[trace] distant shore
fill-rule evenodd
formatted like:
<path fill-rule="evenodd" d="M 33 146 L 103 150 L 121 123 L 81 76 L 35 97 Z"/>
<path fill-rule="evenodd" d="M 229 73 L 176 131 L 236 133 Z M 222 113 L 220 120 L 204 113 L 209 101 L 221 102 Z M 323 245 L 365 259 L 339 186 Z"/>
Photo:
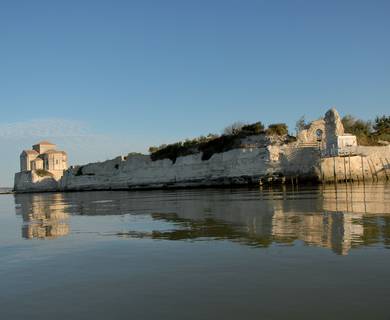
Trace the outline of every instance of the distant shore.
<path fill-rule="evenodd" d="M 14 193 L 12 188 L 7 188 L 3 187 L 2 189 L 0 186 L 0 194 L 10 194 Z"/>

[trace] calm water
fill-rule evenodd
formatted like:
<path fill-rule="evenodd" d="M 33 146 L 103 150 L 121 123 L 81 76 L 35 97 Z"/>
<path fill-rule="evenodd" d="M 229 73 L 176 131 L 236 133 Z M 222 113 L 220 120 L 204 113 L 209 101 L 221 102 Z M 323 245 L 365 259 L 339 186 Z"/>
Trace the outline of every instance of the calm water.
<path fill-rule="evenodd" d="M 5 195 L 0 196 L 0 319 L 269 319 L 390 319 L 390 185 L 365 185 L 299 189 L 263 189 L 154 191 L 136 192 L 99 192 Z"/>

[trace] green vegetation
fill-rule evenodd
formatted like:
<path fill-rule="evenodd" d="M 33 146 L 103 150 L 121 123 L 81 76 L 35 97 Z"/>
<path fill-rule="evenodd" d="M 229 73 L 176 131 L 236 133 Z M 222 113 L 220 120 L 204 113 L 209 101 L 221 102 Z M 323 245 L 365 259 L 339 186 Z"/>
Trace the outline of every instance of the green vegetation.
<path fill-rule="evenodd" d="M 374 134 L 377 140 L 378 141 L 382 140 L 383 141 L 389 141 L 390 143 L 390 116 L 386 116 L 384 115 L 380 117 L 376 117 L 375 122 L 373 128 L 376 132 Z"/>
<path fill-rule="evenodd" d="M 51 177 L 53 176 L 52 173 L 51 173 L 48 171 L 44 169 L 39 169 L 35 170 L 35 173 L 40 177 L 44 177 L 48 176 Z"/>
<path fill-rule="evenodd" d="M 283 136 L 288 134 L 288 126 L 284 123 L 278 123 L 276 124 L 271 124 L 266 131 L 267 135 L 274 135 Z"/>
<path fill-rule="evenodd" d="M 149 150 L 153 161 L 165 159 L 169 159 L 175 163 L 176 159 L 179 157 L 202 152 L 202 160 L 207 160 L 211 158 L 213 154 L 225 152 L 239 147 L 243 138 L 254 135 L 268 134 L 271 135 L 278 135 L 285 136 L 288 132 L 287 125 L 283 124 L 279 124 L 271 125 L 266 131 L 264 126 L 260 121 L 252 124 L 244 124 L 240 122 L 236 122 L 224 129 L 222 135 L 211 134 L 193 139 L 188 139 L 167 145 L 165 144 L 158 147 L 154 146 L 150 147 Z"/>
<path fill-rule="evenodd" d="M 380 144 L 381 141 L 390 141 L 390 116 L 386 116 L 376 117 L 373 125 L 371 121 L 362 120 L 349 115 L 347 115 L 342 118 L 342 122 L 346 133 L 350 133 L 357 136 L 358 144 L 367 146 Z"/>
<path fill-rule="evenodd" d="M 308 124 L 306 123 L 305 116 L 302 116 L 296 123 L 295 129 L 296 131 L 297 136 L 298 134 L 298 133 L 306 128 Z"/>

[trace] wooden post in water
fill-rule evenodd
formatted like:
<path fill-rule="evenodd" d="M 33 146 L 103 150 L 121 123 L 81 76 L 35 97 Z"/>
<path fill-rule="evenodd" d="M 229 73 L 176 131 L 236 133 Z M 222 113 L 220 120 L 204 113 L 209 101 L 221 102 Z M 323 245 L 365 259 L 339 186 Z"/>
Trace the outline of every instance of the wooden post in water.
<path fill-rule="evenodd" d="M 361 164 L 362 174 L 362 178 L 363 184 L 365 183 L 364 168 L 363 156 L 361 154 Z"/>
<path fill-rule="evenodd" d="M 344 182 L 347 182 L 346 167 L 346 163 L 345 162 L 346 158 L 344 157 L 343 156 L 344 171 Z"/>
<path fill-rule="evenodd" d="M 337 180 L 336 167 L 336 162 L 335 157 L 333 157 L 334 171 L 334 183 L 337 184 Z"/>
<path fill-rule="evenodd" d="M 372 159 L 371 158 L 371 162 L 373 169 L 373 170 L 377 183 L 379 180 L 377 172 L 376 167 Z"/>
<path fill-rule="evenodd" d="M 366 158 L 367 162 L 371 175 L 372 182 L 374 182 L 375 181 L 373 171 L 371 167 L 371 165 L 368 158 L 367 159 Z"/>
<path fill-rule="evenodd" d="M 351 170 L 351 160 L 350 153 L 348 154 L 349 168 L 349 179 L 352 183 L 353 181 Z"/>
<path fill-rule="evenodd" d="M 380 160 L 385 173 L 386 179 L 387 180 L 389 180 L 389 176 L 388 175 L 386 166 L 383 161 L 381 157 Z"/>

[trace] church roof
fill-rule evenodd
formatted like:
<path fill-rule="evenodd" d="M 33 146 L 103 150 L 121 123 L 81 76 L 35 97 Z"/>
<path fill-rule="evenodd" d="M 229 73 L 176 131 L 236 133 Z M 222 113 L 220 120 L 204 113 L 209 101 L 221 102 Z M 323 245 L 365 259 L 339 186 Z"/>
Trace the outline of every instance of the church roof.
<path fill-rule="evenodd" d="M 54 145 L 52 146 L 56 145 L 46 140 L 42 140 L 44 141 L 41 141 L 34 145 Z"/>
<path fill-rule="evenodd" d="M 34 150 L 23 150 L 22 154 L 24 151 L 24 153 L 29 154 L 38 154 L 38 152 Z"/>
<path fill-rule="evenodd" d="M 66 154 L 66 153 L 65 151 L 55 150 L 48 150 L 43 153 L 44 154 L 52 154 L 59 153 L 67 155 Z"/>

